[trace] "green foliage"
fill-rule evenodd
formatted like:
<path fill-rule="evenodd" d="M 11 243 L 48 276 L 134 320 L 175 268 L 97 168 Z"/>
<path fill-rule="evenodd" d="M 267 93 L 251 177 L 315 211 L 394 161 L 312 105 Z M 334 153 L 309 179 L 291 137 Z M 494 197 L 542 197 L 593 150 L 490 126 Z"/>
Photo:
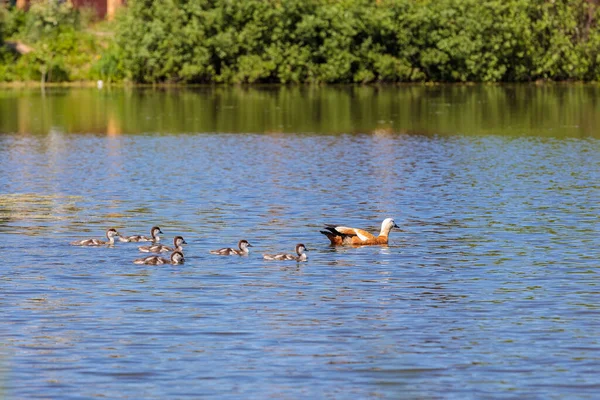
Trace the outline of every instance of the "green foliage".
<path fill-rule="evenodd" d="M 108 82 L 116 80 L 120 80 L 124 78 L 121 62 L 122 58 L 120 50 L 115 44 L 111 44 L 103 53 L 99 59 L 93 64 L 90 73 L 91 77 L 95 79 L 101 79 Z"/>
<path fill-rule="evenodd" d="M 115 36 L 106 38 L 104 47 L 88 30 L 89 21 L 66 2 L 40 1 L 33 4 L 29 12 L 12 10 L 0 19 L 0 34 L 27 42 L 36 50 L 22 57 L 3 50 L 0 54 L 0 79 L 39 79 L 42 75 L 51 80 L 68 80 L 96 78 L 144 83 L 176 82 L 191 83 L 351 83 L 428 81 L 457 82 L 477 81 L 481 82 L 555 80 L 600 80 L 600 5 L 591 0 L 130 0 L 120 14 L 114 27 Z"/>
<path fill-rule="evenodd" d="M 2 46 L 4 42 L 4 38 L 6 26 L 6 18 L 7 12 L 4 6 L 0 4 L 0 46 Z"/>
<path fill-rule="evenodd" d="M 27 14 L 23 25 L 22 32 L 24 38 L 31 42 L 38 42 L 47 38 L 55 40 L 64 32 L 69 32 L 79 30 L 80 26 L 80 14 L 74 10 L 70 2 L 46 1 L 36 1 L 31 6 Z"/>
<path fill-rule="evenodd" d="M 63 81 L 89 79 L 89 71 L 99 48 L 96 38 L 84 29 L 90 24 L 85 12 L 74 9 L 70 2 L 44 1 L 37 1 L 32 3 L 28 11 L 24 12 L 13 8 L 7 14 L 6 21 L 6 30 L 11 39 L 25 43 L 33 50 L 26 54 L 20 55 L 15 52 L 11 52 L 10 56 L 0 57 L 0 80 L 26 80 Z"/>
<path fill-rule="evenodd" d="M 130 80 L 137 82 L 163 82 L 167 81 L 244 83 L 263 82 L 297 83 L 302 82 L 404 82 L 428 80 L 457 82 L 472 81 L 525 81 L 541 79 L 597 79 L 600 73 L 599 36 L 597 23 L 585 18 L 588 7 L 596 7 L 587 0 L 383 0 L 169 0 L 164 1 L 132 0 L 117 26 L 117 44 L 122 53 L 121 72 Z"/>
<path fill-rule="evenodd" d="M 0 81 L 5 80 L 11 76 L 10 72 L 6 66 L 14 62 L 14 58 L 12 52 L 4 45 L 4 41 L 5 33 L 7 30 L 7 25 L 8 13 L 4 6 L 0 4 Z"/>
<path fill-rule="evenodd" d="M 4 14 L 2 15 L 4 22 L 4 37 L 11 37 L 17 34 L 21 30 L 25 23 L 27 17 L 27 13 L 23 10 L 14 8 L 11 8 L 10 10 L 0 6 L 1 9 L 0 14 Z"/>

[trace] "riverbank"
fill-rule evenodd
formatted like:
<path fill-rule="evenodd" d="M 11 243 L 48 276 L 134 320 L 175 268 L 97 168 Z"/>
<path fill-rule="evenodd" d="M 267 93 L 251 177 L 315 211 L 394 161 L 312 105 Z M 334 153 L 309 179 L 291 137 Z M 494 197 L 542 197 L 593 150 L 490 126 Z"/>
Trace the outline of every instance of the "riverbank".
<path fill-rule="evenodd" d="M 17 40 L 33 50 L 23 55 L 4 46 L 0 52 L 0 81 L 74 82 L 79 81 L 96 81 L 144 84 L 181 84 L 310 83 L 495 82 L 596 81 L 600 79 L 600 30 L 597 23 L 595 3 L 587 0 L 560 2 L 509 0 L 445 0 L 435 1 L 394 0 L 368 1 L 293 0 L 195 1 L 147 1 L 131 0 L 112 23 L 94 23 L 85 12 L 73 9 L 68 3 L 38 4 L 27 13 L 16 10 L 5 11 L 0 28 L 0 40 Z"/>
<path fill-rule="evenodd" d="M 389 88 L 398 87 L 468 87 L 474 86 L 499 87 L 525 87 L 529 86 L 540 87 L 568 87 L 573 86 L 596 87 L 600 85 L 600 81 L 563 81 L 541 80 L 530 82 L 432 82 L 428 81 L 420 82 L 396 82 L 392 83 L 384 82 L 360 83 L 338 83 L 334 84 L 316 83 L 283 84 L 277 83 L 237 83 L 233 84 L 221 83 L 175 83 L 171 82 L 139 83 L 128 81 L 112 81 L 106 82 L 102 80 L 88 80 L 86 81 L 46 82 L 32 81 L 22 81 L 0 82 L 0 89 L 83 88 L 114 89 L 122 89 L 126 88 L 135 89 L 183 89 L 206 88 L 220 88 L 233 87 L 258 89 L 265 88 L 271 89 L 285 87 L 316 88 L 325 86 L 334 88 L 355 87 Z"/>

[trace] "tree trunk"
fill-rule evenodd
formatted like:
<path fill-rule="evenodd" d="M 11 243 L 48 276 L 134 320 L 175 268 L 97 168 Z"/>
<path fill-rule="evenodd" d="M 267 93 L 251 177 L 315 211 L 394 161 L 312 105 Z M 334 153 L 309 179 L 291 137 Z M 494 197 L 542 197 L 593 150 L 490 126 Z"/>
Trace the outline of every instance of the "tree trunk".
<path fill-rule="evenodd" d="M 124 0 L 107 0 L 107 12 L 106 17 L 108 20 L 112 20 L 115 16 L 116 12 L 118 8 L 124 5 Z"/>

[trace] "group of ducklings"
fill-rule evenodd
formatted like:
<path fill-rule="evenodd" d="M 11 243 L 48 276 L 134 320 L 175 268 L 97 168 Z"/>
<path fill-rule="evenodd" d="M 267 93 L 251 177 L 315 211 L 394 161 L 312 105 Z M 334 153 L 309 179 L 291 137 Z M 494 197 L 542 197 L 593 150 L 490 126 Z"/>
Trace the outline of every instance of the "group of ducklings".
<path fill-rule="evenodd" d="M 159 234 L 163 234 L 158 226 L 153 226 L 150 232 L 150 237 L 141 235 L 123 236 L 114 228 L 108 229 L 106 233 L 107 241 L 96 239 L 88 239 L 71 242 L 71 245 L 84 246 L 97 246 L 114 245 L 117 236 L 120 242 L 152 242 L 152 245 L 137 247 L 141 252 L 152 253 L 172 252 L 170 260 L 156 255 L 135 259 L 133 264 L 159 265 L 164 264 L 182 264 L 184 260 L 182 244 L 187 244 L 182 236 L 174 236 L 173 248 L 159 244 L 160 239 Z M 361 246 L 366 245 L 387 245 L 389 234 L 392 228 L 399 228 L 392 218 L 386 218 L 381 225 L 380 233 L 377 237 L 362 229 L 331 225 L 326 225 L 325 230 L 320 232 L 328 238 L 332 246 L 345 245 Z M 288 260 L 299 261 L 307 261 L 307 256 L 305 252 L 309 250 L 300 242 L 295 248 L 296 254 L 264 254 L 263 259 L 282 261 Z M 239 249 L 225 248 L 210 251 L 211 254 L 220 255 L 236 255 L 241 256 L 249 254 L 249 248 L 253 246 L 246 240 L 240 240 L 238 244 Z"/>
<path fill-rule="evenodd" d="M 149 237 L 142 235 L 127 236 L 121 235 L 116 229 L 111 228 L 106 231 L 106 236 L 108 241 L 97 239 L 87 239 L 75 241 L 69 244 L 79 246 L 111 246 L 115 244 L 115 237 L 119 237 L 119 242 L 151 242 L 154 244 L 138 247 L 139 251 L 147 253 L 155 253 L 172 252 L 169 259 L 154 255 L 136 259 L 132 263 L 143 265 L 158 265 L 169 264 L 176 265 L 184 263 L 183 244 L 188 244 L 182 236 L 174 236 L 173 247 L 159 244 L 160 238 L 159 234 L 163 234 L 159 226 L 154 226 L 151 230 L 151 236 Z M 304 261 L 308 258 L 305 253 L 307 250 L 303 244 L 297 244 L 296 249 L 297 255 L 287 254 L 263 254 L 265 260 L 287 260 Z M 249 254 L 249 248 L 253 246 L 246 240 L 240 240 L 238 244 L 239 249 L 225 248 L 210 251 L 211 254 L 220 255 L 236 255 L 241 256 Z"/>
<path fill-rule="evenodd" d="M 108 241 L 97 239 L 87 239 L 75 241 L 69 244 L 79 246 L 111 246 L 115 244 L 115 237 L 118 237 L 120 242 L 152 242 L 152 245 L 140 246 L 138 248 L 141 252 L 150 253 L 172 252 L 169 259 L 164 258 L 156 255 L 135 259 L 132 263 L 137 264 L 154 265 L 171 264 L 176 265 L 181 264 L 185 261 L 183 253 L 183 249 L 182 245 L 187 243 L 182 236 L 175 236 L 173 247 L 159 244 L 160 238 L 159 234 L 163 234 L 159 226 L 151 227 L 150 236 L 139 235 L 127 236 L 121 235 L 116 229 L 111 228 L 106 231 L 106 236 Z"/>

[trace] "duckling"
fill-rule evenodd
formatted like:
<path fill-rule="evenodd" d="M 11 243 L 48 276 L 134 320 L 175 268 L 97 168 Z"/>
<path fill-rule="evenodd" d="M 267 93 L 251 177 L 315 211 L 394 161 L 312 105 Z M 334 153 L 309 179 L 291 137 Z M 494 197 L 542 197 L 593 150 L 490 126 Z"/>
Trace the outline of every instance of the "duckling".
<path fill-rule="evenodd" d="M 151 237 L 147 237 L 142 235 L 126 236 L 124 237 L 122 236 L 118 239 L 122 242 L 159 242 L 161 238 L 157 235 L 160 234 L 164 234 L 158 226 L 155 226 L 151 228 Z"/>
<path fill-rule="evenodd" d="M 150 256 L 143 258 L 137 259 L 133 261 L 134 264 L 145 265 L 158 265 L 169 264 L 176 265 L 183 264 L 185 260 L 183 254 L 179 251 L 175 251 L 171 254 L 170 259 L 168 259 L 158 256 Z"/>
<path fill-rule="evenodd" d="M 231 248 L 222 248 L 217 250 L 213 250 L 209 252 L 212 254 L 221 255 L 238 255 L 240 256 L 249 254 L 249 250 L 248 247 L 254 247 L 246 240 L 240 240 L 238 244 L 239 250 L 238 250 Z"/>
<path fill-rule="evenodd" d="M 70 245 L 81 246 L 101 246 L 110 245 L 110 246 L 114 245 L 115 241 L 114 236 L 121 236 L 115 228 L 111 228 L 106 231 L 106 236 L 108 239 L 108 241 L 105 241 L 97 239 L 87 239 L 75 241 L 71 242 Z"/>
<path fill-rule="evenodd" d="M 157 244 L 146 246 L 142 246 L 138 247 L 139 251 L 143 252 L 152 253 L 171 252 L 176 251 L 183 252 L 182 244 L 187 244 L 187 243 L 182 236 L 174 236 L 174 246 L 170 247 L 165 245 Z"/>
<path fill-rule="evenodd" d="M 264 254 L 263 257 L 266 260 L 285 260 L 306 261 L 308 256 L 304 253 L 309 250 L 302 244 L 297 244 L 295 249 L 298 256 L 291 254 L 277 254 L 273 255 L 269 254 Z"/>
<path fill-rule="evenodd" d="M 327 236 L 333 246 L 338 245 L 377 245 L 388 244 L 388 237 L 392 228 L 399 228 L 392 218 L 386 218 L 382 223 L 380 233 L 377 237 L 366 231 L 361 229 L 330 225 L 325 226 L 326 231 L 321 231 L 319 232 Z"/>

